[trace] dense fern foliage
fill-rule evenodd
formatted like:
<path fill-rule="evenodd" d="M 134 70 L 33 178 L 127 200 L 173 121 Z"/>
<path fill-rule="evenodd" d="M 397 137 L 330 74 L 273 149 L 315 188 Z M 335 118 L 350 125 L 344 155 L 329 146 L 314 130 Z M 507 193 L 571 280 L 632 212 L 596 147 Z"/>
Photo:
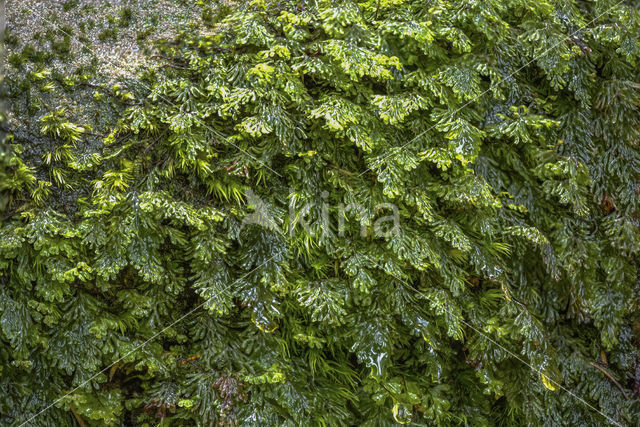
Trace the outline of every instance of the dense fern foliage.
<path fill-rule="evenodd" d="M 158 425 L 384 425 L 409 422 L 419 425 L 636 425 L 640 422 L 639 209 L 640 199 L 640 13 L 635 2 L 563 0 L 414 1 L 410 0 L 330 1 L 256 0 L 247 5 L 203 7 L 203 28 L 194 26 L 155 46 L 164 66 L 147 68 L 115 85 L 100 85 L 93 98 L 78 98 L 94 116 L 79 123 L 70 109 L 36 99 L 54 87 L 70 96 L 93 78 L 85 69 L 63 77 L 51 72 L 45 52 L 12 61 L 7 89 L 16 116 L 36 125 L 36 133 L 14 127 L 3 170 L 0 236 L 0 417 L 2 425 Z"/>

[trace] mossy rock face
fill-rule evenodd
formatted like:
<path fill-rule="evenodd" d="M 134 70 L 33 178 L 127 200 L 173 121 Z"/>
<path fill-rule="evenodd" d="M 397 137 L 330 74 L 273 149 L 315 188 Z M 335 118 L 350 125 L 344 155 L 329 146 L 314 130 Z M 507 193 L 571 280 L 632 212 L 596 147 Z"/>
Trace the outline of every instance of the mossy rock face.
<path fill-rule="evenodd" d="M 638 11 L 631 5 L 528 2 L 432 3 L 405 1 L 337 2 L 257 1 L 229 6 L 206 1 L 118 4 L 83 0 L 29 4 L 11 11 L 15 23 L 42 23 L 35 32 L 11 27 L 7 38 L 8 78 L 2 83 L 7 105 L 0 161 L 0 425 L 42 425 L 395 425 L 590 425 L 639 423 L 640 353 L 638 346 L 640 155 Z M 133 46 L 128 57 L 113 55 Z"/>

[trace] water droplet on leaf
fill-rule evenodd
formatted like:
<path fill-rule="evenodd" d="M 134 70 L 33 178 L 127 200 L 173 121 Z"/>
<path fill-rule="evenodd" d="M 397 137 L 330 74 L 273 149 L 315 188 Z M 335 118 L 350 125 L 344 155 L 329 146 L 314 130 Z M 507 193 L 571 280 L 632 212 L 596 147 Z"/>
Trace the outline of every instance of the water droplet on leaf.
<path fill-rule="evenodd" d="M 556 364 L 550 359 L 545 359 L 541 366 L 540 373 L 541 380 L 544 386 L 548 389 L 554 391 L 558 390 L 562 381 L 562 377 L 560 372 Z"/>
<path fill-rule="evenodd" d="M 392 410 L 394 419 L 397 423 L 402 424 L 406 424 L 412 421 L 412 410 L 405 405 L 401 403 L 395 403 Z"/>
<path fill-rule="evenodd" d="M 557 383 L 549 378 L 543 373 L 541 372 L 540 374 L 542 383 L 546 388 L 550 390 L 555 391 L 559 388 L 558 387 Z"/>
<path fill-rule="evenodd" d="M 266 333 L 272 333 L 279 327 L 278 323 L 270 319 L 262 313 L 258 313 L 254 312 L 252 315 L 251 319 L 258 329 Z"/>

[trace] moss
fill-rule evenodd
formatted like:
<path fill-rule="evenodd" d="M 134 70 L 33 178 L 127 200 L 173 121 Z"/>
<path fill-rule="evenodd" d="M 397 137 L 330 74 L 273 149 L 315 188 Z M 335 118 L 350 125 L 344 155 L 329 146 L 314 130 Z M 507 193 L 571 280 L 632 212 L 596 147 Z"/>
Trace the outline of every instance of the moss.
<path fill-rule="evenodd" d="M 204 7 L 203 8 L 201 14 L 201 18 L 203 22 L 207 25 L 211 25 L 213 22 L 213 18 L 214 16 L 212 8 L 208 6 Z"/>
<path fill-rule="evenodd" d="M 95 72 L 95 68 L 85 64 L 82 64 L 76 68 L 73 72 L 77 82 L 80 83 L 86 82 L 94 77 Z"/>
<path fill-rule="evenodd" d="M 32 44 L 27 44 L 23 49 L 21 55 L 25 60 L 40 64 L 44 63 L 49 61 L 51 57 L 51 53 L 36 50 Z"/>
<path fill-rule="evenodd" d="M 78 6 L 78 0 L 69 0 L 64 3 L 63 4 L 62 9 L 63 7 L 63 11 L 67 12 Z"/>
<path fill-rule="evenodd" d="M 60 39 L 54 39 L 51 43 L 51 47 L 52 51 L 58 56 L 63 58 L 67 58 L 71 52 L 71 39 L 70 35 L 63 30 L 64 36 Z"/>
<path fill-rule="evenodd" d="M 74 74 L 61 73 L 56 70 L 54 70 L 51 75 L 54 81 L 58 83 L 66 92 L 70 92 L 75 89 L 76 84 L 78 79 L 78 76 Z"/>
<path fill-rule="evenodd" d="M 55 31 L 51 29 L 47 29 L 44 35 L 44 39 L 51 42 L 55 41 Z"/>
<path fill-rule="evenodd" d="M 136 36 L 137 41 L 140 42 L 146 40 L 153 31 L 153 27 L 149 27 L 139 31 L 137 31 Z"/>
<path fill-rule="evenodd" d="M 105 18 L 110 27 L 113 26 L 115 26 L 117 23 L 117 18 L 114 16 L 110 14 L 107 14 Z"/>
<path fill-rule="evenodd" d="M 5 30 L 4 36 L 4 40 L 5 44 L 9 47 L 14 48 L 18 46 L 20 41 L 19 37 L 15 34 L 11 33 L 7 27 Z"/>
<path fill-rule="evenodd" d="M 31 88 L 32 85 L 31 84 L 30 80 L 26 79 L 24 79 L 18 83 L 17 87 L 20 92 L 28 92 Z"/>
<path fill-rule="evenodd" d="M 210 27 L 219 22 L 227 15 L 231 12 L 231 7 L 222 4 L 217 7 L 215 11 L 212 7 L 208 6 L 203 7 L 201 14 L 201 18 L 204 24 Z"/>
<path fill-rule="evenodd" d="M 52 13 L 47 17 L 47 21 L 53 23 L 57 23 L 59 18 L 58 14 L 56 13 Z"/>
<path fill-rule="evenodd" d="M 8 57 L 8 63 L 17 69 L 21 69 L 26 62 L 27 62 L 26 58 L 22 55 L 18 53 L 13 53 L 15 54 L 10 54 Z"/>
<path fill-rule="evenodd" d="M 133 10 L 129 8 L 125 8 L 120 11 L 119 10 L 118 16 L 117 25 L 122 28 L 124 28 L 128 27 L 132 24 L 134 16 Z"/>
<path fill-rule="evenodd" d="M 34 60 L 32 59 L 37 53 L 37 52 L 33 45 L 29 43 L 23 48 L 21 53 L 22 57 L 26 60 Z"/>
<path fill-rule="evenodd" d="M 109 28 L 102 31 L 98 34 L 98 39 L 101 41 L 105 41 L 110 39 L 115 40 L 117 37 L 117 32 L 115 28 Z"/>
<path fill-rule="evenodd" d="M 67 25 L 64 25 L 59 28 L 59 31 L 66 35 L 71 36 L 73 36 L 74 32 L 74 30 L 71 26 Z"/>

